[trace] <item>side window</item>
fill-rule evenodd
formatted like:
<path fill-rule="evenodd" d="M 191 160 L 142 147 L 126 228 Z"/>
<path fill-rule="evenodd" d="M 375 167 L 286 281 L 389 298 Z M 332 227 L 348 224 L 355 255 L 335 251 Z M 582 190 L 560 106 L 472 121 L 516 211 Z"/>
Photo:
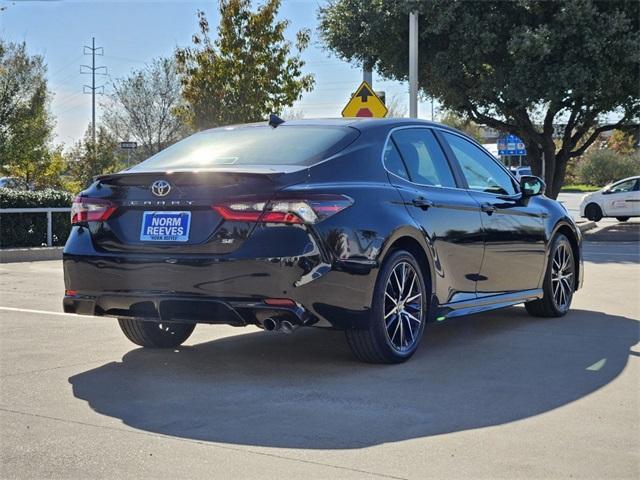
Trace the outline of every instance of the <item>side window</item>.
<path fill-rule="evenodd" d="M 402 178 L 409 180 L 409 178 L 406 169 L 398 151 L 393 141 L 391 139 L 387 143 L 384 150 L 383 155 L 383 159 L 385 167 L 388 171 Z"/>
<path fill-rule="evenodd" d="M 451 148 L 455 156 L 459 163 L 463 173 L 471 190 L 500 194 L 504 194 L 511 195 L 516 193 L 513 182 L 509 174 L 497 164 L 495 160 L 490 157 L 475 145 L 459 136 L 444 131 L 442 134 Z"/>
<path fill-rule="evenodd" d="M 456 186 L 451 170 L 445 157 L 432 132 L 424 128 L 398 129 L 392 136 L 398 148 L 406 166 L 411 181 L 422 185 L 452 187 Z"/>
<path fill-rule="evenodd" d="M 634 190 L 636 185 L 637 180 L 633 179 L 625 182 L 619 183 L 610 189 L 610 193 L 617 193 L 630 192 Z"/>

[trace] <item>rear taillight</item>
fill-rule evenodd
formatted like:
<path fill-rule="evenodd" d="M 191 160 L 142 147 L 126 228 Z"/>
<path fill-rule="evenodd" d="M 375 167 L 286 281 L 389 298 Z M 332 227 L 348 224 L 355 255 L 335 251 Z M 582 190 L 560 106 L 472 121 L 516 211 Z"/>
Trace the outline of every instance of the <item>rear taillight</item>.
<path fill-rule="evenodd" d="M 264 303 L 271 306 L 286 307 L 295 307 L 296 305 L 295 301 L 291 299 L 283 298 L 266 298 L 268 299 L 264 299 Z"/>
<path fill-rule="evenodd" d="M 275 199 L 268 202 L 254 201 L 241 201 L 215 205 L 211 207 L 226 220 L 251 222 L 297 224 L 312 224 L 317 223 L 345 209 L 353 204 L 353 199 L 340 195 L 314 195 L 298 199 L 294 198 L 288 199 Z"/>
<path fill-rule="evenodd" d="M 98 222 L 107 220 L 113 213 L 116 209 L 116 206 L 111 202 L 107 200 L 84 197 L 76 197 L 72 205 L 71 212 L 71 221 L 72 225 L 90 222 Z"/>

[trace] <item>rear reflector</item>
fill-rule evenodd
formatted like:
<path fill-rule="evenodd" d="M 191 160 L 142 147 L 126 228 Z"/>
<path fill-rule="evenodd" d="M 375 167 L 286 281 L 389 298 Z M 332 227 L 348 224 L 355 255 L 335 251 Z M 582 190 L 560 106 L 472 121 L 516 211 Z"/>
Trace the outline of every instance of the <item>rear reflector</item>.
<path fill-rule="evenodd" d="M 275 306 L 288 307 L 292 307 L 296 306 L 296 304 L 293 300 L 284 298 L 269 298 L 264 300 L 264 303 L 268 305 Z"/>
<path fill-rule="evenodd" d="M 65 296 L 76 296 L 78 292 L 75 290 L 65 290 Z"/>
<path fill-rule="evenodd" d="M 340 195 L 310 195 L 304 198 L 296 199 L 274 199 L 269 202 L 249 201 L 234 202 L 220 205 L 213 205 L 212 209 L 219 213 L 225 220 L 234 221 L 294 224 L 313 224 L 323 220 L 337 213 L 353 204 L 353 199 Z"/>
<path fill-rule="evenodd" d="M 76 197 L 72 205 L 71 212 L 71 221 L 72 225 L 90 222 L 98 222 L 107 220 L 116 210 L 116 206 L 111 202 L 107 200 L 84 197 Z"/>

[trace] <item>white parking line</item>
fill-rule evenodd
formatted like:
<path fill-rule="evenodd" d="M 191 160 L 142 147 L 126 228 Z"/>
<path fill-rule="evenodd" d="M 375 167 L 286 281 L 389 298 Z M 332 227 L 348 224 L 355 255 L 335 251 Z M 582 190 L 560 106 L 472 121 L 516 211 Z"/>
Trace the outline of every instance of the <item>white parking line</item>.
<path fill-rule="evenodd" d="M 62 312 L 52 311 L 39 310 L 19 308 L 13 307 L 4 307 L 0 306 L 0 311 L 10 311 L 27 313 L 31 313 L 47 315 L 68 316 L 78 316 L 89 317 L 86 315 L 80 315 Z"/>
<path fill-rule="evenodd" d="M 583 252 L 584 254 L 589 255 L 598 255 L 619 256 L 631 256 L 640 257 L 640 252 L 638 253 L 628 253 L 608 252 Z"/>

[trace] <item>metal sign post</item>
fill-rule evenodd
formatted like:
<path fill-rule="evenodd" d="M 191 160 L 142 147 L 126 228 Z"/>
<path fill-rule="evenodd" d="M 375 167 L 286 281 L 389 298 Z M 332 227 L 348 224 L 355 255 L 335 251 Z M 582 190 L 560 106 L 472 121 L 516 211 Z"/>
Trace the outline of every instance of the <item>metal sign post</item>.
<path fill-rule="evenodd" d="M 127 150 L 127 166 L 130 166 L 130 156 L 131 150 L 133 150 L 137 148 L 137 142 L 127 141 L 120 143 L 120 148 L 126 150 Z"/>
<path fill-rule="evenodd" d="M 372 70 L 363 69 L 363 81 L 372 86 Z"/>

